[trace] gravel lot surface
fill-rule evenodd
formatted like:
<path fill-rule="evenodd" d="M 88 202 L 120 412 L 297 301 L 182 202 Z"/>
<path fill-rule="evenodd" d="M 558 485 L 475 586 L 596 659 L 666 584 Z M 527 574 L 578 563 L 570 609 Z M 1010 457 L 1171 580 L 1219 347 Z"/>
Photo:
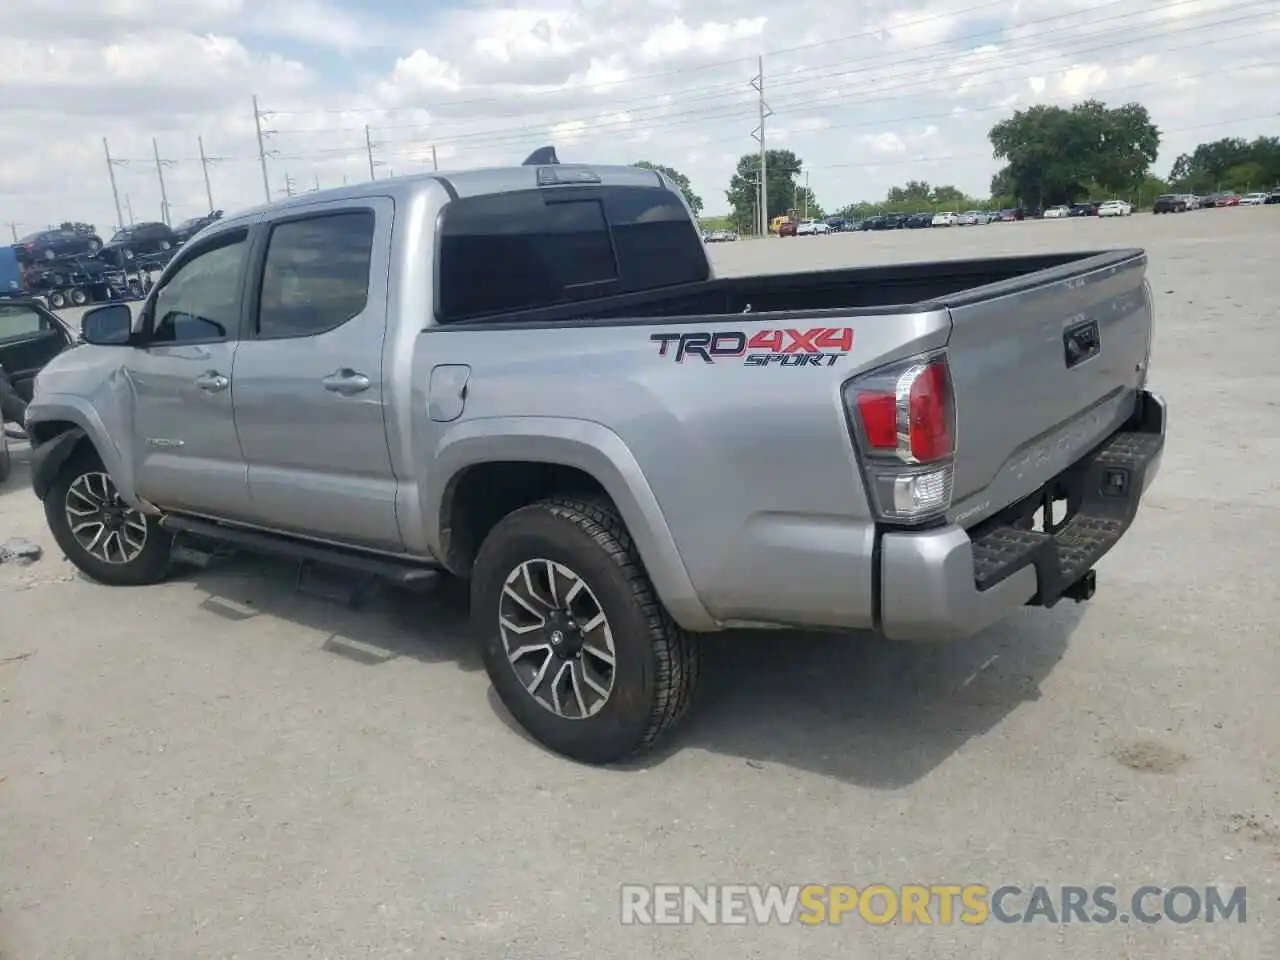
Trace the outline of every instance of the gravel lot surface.
<path fill-rule="evenodd" d="M 1122 958 L 1275 960 L 1280 954 L 1280 651 L 1276 577 L 1280 532 L 1280 207 L 1097 219 L 745 242 L 711 248 L 724 273 L 1049 250 L 1145 246 L 1159 313 L 1152 382 L 1170 401 L 1170 439 L 1162 471 L 1131 533 L 1099 567 L 1099 593 L 1090 603 L 1022 613 L 967 643 L 918 649 L 855 635 L 724 635 L 711 639 L 706 696 L 676 741 L 661 756 L 626 770 L 577 767 L 526 742 L 497 705 L 449 596 L 386 593 L 361 613 L 295 594 L 287 565 L 238 560 L 149 589 L 112 591 L 81 580 L 57 552 L 20 464 L 0 493 L 0 538 L 30 537 L 47 551 L 35 565 L 0 564 L 0 958 L 42 958 L 645 958 Z M 838 926 L 620 926 L 619 887 L 622 882 L 1115 885 L 1124 900 L 1138 885 L 1248 885 L 1247 923 L 871 926 L 854 916 Z"/>

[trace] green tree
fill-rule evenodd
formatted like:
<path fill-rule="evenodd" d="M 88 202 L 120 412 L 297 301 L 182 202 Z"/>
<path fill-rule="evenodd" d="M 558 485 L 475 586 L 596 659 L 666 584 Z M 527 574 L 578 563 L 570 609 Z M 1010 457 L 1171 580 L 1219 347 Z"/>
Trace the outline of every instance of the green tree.
<path fill-rule="evenodd" d="M 766 223 L 774 217 L 789 213 L 793 208 L 797 192 L 796 179 L 802 168 L 802 162 L 791 150 L 767 150 L 766 157 L 767 214 Z M 741 157 L 725 195 L 733 212 L 732 216 L 740 231 L 750 231 L 756 226 L 757 210 L 757 186 L 759 179 L 759 153 L 751 153 Z"/>
<path fill-rule="evenodd" d="M 794 193 L 794 200 L 791 206 L 797 216 L 815 219 L 821 219 L 827 217 L 818 201 L 811 188 L 804 186 L 797 186 Z"/>
<path fill-rule="evenodd" d="M 1210 192 L 1219 189 L 1266 189 L 1280 184 L 1280 137 L 1260 137 L 1252 141 L 1241 138 L 1227 138 L 1198 145 L 1192 153 L 1180 155 L 1174 162 L 1169 179 L 1178 189 L 1198 193 Z"/>
<path fill-rule="evenodd" d="M 996 158 L 1007 162 L 991 183 L 992 195 L 1017 196 L 1022 203 L 1044 206 L 1075 201 L 1094 189 L 1109 193 L 1138 193 L 1160 148 L 1160 133 L 1142 104 L 1130 103 L 1114 109 L 1092 99 L 1068 108 L 1038 105 L 1020 111 L 993 126 L 988 135 Z"/>
<path fill-rule="evenodd" d="M 680 190 L 696 216 L 700 215 L 704 205 L 702 198 L 694 191 L 688 178 L 683 174 L 670 167 L 646 161 L 640 161 L 633 164 L 634 166 L 655 171 L 668 177 Z"/>

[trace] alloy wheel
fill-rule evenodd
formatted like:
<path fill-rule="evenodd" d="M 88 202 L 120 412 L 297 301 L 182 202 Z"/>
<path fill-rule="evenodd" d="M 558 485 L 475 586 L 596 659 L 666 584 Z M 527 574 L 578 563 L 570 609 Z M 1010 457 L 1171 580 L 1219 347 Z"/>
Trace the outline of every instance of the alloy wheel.
<path fill-rule="evenodd" d="M 94 558 L 113 565 L 126 564 L 136 559 L 147 545 L 148 527 L 144 515 L 124 502 L 109 475 L 101 472 L 91 472 L 79 475 L 68 487 L 64 507 L 70 531 L 80 546 Z"/>
<path fill-rule="evenodd" d="M 565 565 L 546 559 L 531 559 L 516 566 L 505 579 L 499 606 L 498 626 L 507 658 L 526 691 L 542 706 L 561 718 L 572 720 L 587 719 L 598 713 L 608 701 L 614 686 L 615 649 L 610 623 L 596 595 L 581 577 Z"/>

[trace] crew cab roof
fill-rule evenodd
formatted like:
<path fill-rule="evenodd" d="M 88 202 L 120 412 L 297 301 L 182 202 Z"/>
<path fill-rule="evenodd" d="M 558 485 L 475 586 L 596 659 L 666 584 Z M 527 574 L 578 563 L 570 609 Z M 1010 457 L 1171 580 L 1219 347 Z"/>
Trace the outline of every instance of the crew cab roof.
<path fill-rule="evenodd" d="M 320 202 L 379 196 L 408 192 L 434 182 L 440 184 L 453 199 L 506 193 L 548 186 L 540 181 L 539 176 L 555 175 L 560 183 L 610 187 L 616 186 L 664 188 L 668 186 L 657 171 L 635 166 L 578 164 L 550 164 L 482 168 L 449 172 L 434 172 L 382 179 L 323 190 L 241 211 L 231 217 L 218 221 L 220 226 L 230 226 L 268 210 L 274 214 L 293 208 L 301 208 Z"/>

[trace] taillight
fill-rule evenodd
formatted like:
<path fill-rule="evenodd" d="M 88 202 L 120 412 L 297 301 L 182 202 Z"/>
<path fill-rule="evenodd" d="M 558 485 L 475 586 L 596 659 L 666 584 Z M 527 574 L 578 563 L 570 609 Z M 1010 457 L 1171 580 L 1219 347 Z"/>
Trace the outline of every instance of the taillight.
<path fill-rule="evenodd" d="M 956 429 L 955 403 L 948 366 L 942 354 L 912 359 L 874 370 L 848 381 L 845 387 L 845 402 L 853 422 L 857 447 L 867 477 L 872 504 L 881 519 L 914 522 L 940 515 L 951 506 Z"/>

